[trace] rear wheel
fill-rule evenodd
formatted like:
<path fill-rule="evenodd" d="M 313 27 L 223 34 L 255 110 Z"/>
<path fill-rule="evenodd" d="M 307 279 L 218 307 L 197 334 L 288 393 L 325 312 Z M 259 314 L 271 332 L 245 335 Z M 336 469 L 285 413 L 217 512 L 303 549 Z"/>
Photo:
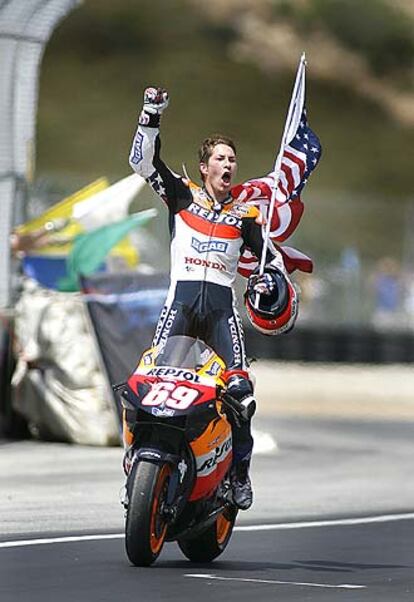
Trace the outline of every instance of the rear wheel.
<path fill-rule="evenodd" d="M 162 510 L 166 499 L 171 470 L 170 466 L 166 464 L 161 466 L 147 462 L 140 462 L 131 470 L 133 471 L 129 478 L 130 484 L 128 484 L 129 498 L 126 520 L 125 539 L 126 552 L 129 559 L 135 566 L 149 566 L 157 559 L 163 546 L 167 529 L 167 524 L 162 514 Z"/>
<path fill-rule="evenodd" d="M 220 555 L 225 549 L 231 537 L 237 514 L 237 508 L 226 508 L 216 519 L 214 523 L 201 533 L 192 538 L 179 539 L 178 544 L 182 552 L 190 561 L 197 562 L 210 562 Z"/>

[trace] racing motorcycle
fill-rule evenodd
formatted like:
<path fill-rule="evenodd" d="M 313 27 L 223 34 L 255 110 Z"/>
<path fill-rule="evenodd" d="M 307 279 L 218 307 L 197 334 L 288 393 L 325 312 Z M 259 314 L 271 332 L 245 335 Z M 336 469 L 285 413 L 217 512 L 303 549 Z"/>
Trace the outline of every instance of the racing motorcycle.
<path fill-rule="evenodd" d="M 157 559 L 165 541 L 176 541 L 187 559 L 197 562 L 209 562 L 221 554 L 229 542 L 238 511 L 232 500 L 229 473 L 232 461 L 232 434 L 229 413 L 237 420 L 242 416 L 243 405 L 228 394 L 222 376 L 226 369 L 224 361 L 208 346 L 200 340 L 185 336 L 173 336 L 162 346 L 151 348 L 144 352 L 136 370 L 124 385 L 119 384 L 125 421 L 131 435 L 131 447 L 128 453 L 129 465 L 124 504 L 126 511 L 125 542 L 127 557 L 135 566 L 149 566 Z"/>

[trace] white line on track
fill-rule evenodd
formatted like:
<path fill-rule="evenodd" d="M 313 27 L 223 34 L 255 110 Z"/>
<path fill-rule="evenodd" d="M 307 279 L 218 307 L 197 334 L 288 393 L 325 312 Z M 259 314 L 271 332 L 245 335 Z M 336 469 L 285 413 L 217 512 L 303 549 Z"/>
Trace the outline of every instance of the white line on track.
<path fill-rule="evenodd" d="M 23 540 L 5 541 L 0 543 L 0 548 L 4 548 L 21 547 L 41 545 L 65 543 L 92 541 L 119 539 L 124 538 L 124 533 L 117 533 L 113 534 L 100 534 L 90 535 L 68 536 L 49 538 L 44 538 Z"/>
<path fill-rule="evenodd" d="M 234 531 L 239 532 L 246 532 L 311 528 L 338 526 L 349 526 L 391 522 L 414 519 L 414 512 L 410 513 L 391 514 L 349 518 L 293 522 L 268 524 L 246 525 L 235 526 Z M 112 534 L 101 534 L 81 535 L 31 539 L 6 541 L 0 542 L 0 548 L 7 548 L 54 544 L 105 540 L 124 539 L 124 533 L 114 533 Z"/>
<path fill-rule="evenodd" d="M 212 574 L 186 574 L 183 576 L 190 578 L 196 578 L 210 580 L 214 580 L 238 582 L 257 583 L 280 585 L 288 585 L 335 589 L 363 589 L 368 587 L 364 585 L 346 584 L 339 584 L 337 585 L 311 582 L 296 582 L 292 581 L 270 580 L 254 578 L 223 577 Z"/>
<path fill-rule="evenodd" d="M 281 523 L 254 525 L 241 525 L 235 527 L 234 531 L 255 531 L 278 530 L 283 530 L 309 528 L 337 526 L 349 526 L 391 522 L 414 519 L 414 513 L 402 513 L 400 514 L 392 514 L 360 517 L 348 518 L 305 521 Z"/>

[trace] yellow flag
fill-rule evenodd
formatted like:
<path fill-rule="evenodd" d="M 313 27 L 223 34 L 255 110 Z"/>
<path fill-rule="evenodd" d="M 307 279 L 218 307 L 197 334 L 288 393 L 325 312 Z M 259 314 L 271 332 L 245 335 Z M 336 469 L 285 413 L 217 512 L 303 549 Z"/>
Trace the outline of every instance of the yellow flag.
<path fill-rule="evenodd" d="M 106 177 L 101 177 L 69 196 L 60 201 L 48 209 L 39 216 L 17 227 L 16 230 L 18 234 L 28 234 L 41 228 L 48 222 L 59 219 L 66 219 L 70 220 L 67 225 L 58 233 L 57 238 L 62 239 L 62 244 L 51 244 L 35 250 L 34 254 L 46 256 L 65 256 L 69 254 L 72 248 L 72 241 L 76 236 L 84 231 L 83 226 L 77 221 L 72 219 L 73 206 L 77 203 L 86 199 L 100 192 L 109 187 L 109 182 Z M 128 238 L 126 238 L 113 248 L 110 254 L 117 256 L 122 257 L 129 267 L 133 267 L 138 264 L 139 258 L 136 248 L 132 245 Z"/>
<path fill-rule="evenodd" d="M 73 205 L 103 190 L 109 186 L 109 182 L 105 177 L 101 177 L 69 196 L 52 206 L 39 216 L 21 225 L 16 229 L 19 234 L 27 234 L 41 228 L 48 222 L 56 219 L 67 218 L 67 219 L 71 218 Z M 82 230 L 78 227 L 78 234 Z"/>

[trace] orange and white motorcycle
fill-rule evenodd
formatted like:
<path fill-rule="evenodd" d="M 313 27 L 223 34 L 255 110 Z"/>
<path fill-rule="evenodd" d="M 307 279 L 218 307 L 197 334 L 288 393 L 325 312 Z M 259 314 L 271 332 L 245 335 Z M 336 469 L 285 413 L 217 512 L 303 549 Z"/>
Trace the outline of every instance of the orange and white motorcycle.
<path fill-rule="evenodd" d="M 232 431 L 228 416 L 229 411 L 240 416 L 241 404 L 227 393 L 222 377 L 226 369 L 225 363 L 213 350 L 200 340 L 182 336 L 169 338 L 164 347 L 152 348 L 144 352 L 136 370 L 121 390 L 124 415 L 124 436 L 130 447 L 127 457 L 129 462 L 125 501 L 126 515 L 125 541 L 128 558 L 136 566 L 148 566 L 157 559 L 165 541 L 176 541 L 184 554 L 190 561 L 205 562 L 211 561 L 222 553 L 230 539 L 238 510 L 232 501 L 229 473 L 232 461 Z"/>

